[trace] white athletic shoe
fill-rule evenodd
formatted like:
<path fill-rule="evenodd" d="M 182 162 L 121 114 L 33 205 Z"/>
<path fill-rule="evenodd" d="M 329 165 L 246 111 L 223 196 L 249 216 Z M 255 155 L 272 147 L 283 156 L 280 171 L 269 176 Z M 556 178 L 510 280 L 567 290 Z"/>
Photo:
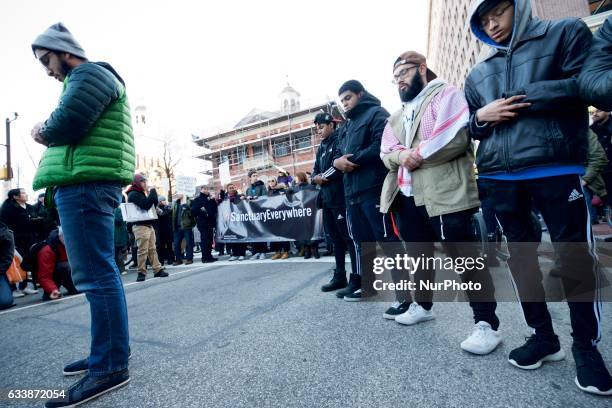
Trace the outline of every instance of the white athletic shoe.
<path fill-rule="evenodd" d="M 262 260 L 266 259 L 266 257 L 265 253 L 260 253 L 259 255 L 259 259 Z"/>
<path fill-rule="evenodd" d="M 501 332 L 493 330 L 490 324 L 484 321 L 480 321 L 476 323 L 470 336 L 461 343 L 461 349 L 474 354 L 481 355 L 486 355 L 493 351 L 502 341 Z"/>
<path fill-rule="evenodd" d="M 37 294 L 39 291 L 37 289 L 33 289 L 29 287 L 26 287 L 21 291 L 27 295 Z"/>
<path fill-rule="evenodd" d="M 232 256 L 227 260 L 229 261 L 233 261 L 238 260 L 238 257 L 234 256 Z"/>
<path fill-rule="evenodd" d="M 240 256 L 238 259 L 238 261 L 242 261 L 246 259 L 245 258 L 244 256 Z"/>
<path fill-rule="evenodd" d="M 433 314 L 432 310 L 426 310 L 421 306 L 416 303 L 412 303 L 406 312 L 395 317 L 395 321 L 401 324 L 408 325 L 413 325 L 417 323 L 435 319 L 435 315 Z"/>
<path fill-rule="evenodd" d="M 22 291 L 18 290 L 15 290 L 12 292 L 13 298 L 20 298 L 25 296 L 25 295 Z"/>
<path fill-rule="evenodd" d="M 256 260 L 258 259 L 260 254 L 258 253 L 253 254 L 249 259 L 252 260 Z"/>

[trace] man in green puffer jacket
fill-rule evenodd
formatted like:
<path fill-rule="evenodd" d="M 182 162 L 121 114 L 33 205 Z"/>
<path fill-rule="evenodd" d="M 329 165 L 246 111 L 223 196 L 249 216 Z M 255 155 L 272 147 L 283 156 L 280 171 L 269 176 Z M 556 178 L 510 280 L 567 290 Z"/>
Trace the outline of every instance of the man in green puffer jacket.
<path fill-rule="evenodd" d="M 117 266 L 114 261 L 114 211 L 120 200 L 122 187 L 131 181 L 134 171 L 134 147 L 130 112 L 123 80 L 109 64 L 89 62 L 82 47 L 61 22 L 50 27 L 31 44 L 33 52 L 48 74 L 63 83 L 63 90 L 58 105 L 45 122 L 36 125 L 32 131 L 34 140 L 48 147 L 41 160 L 34 179 L 34 189 L 52 189 L 63 229 L 73 281 L 77 289 L 85 294 L 90 304 L 91 318 L 91 348 L 89 356 L 64 367 L 64 375 L 73 375 L 87 372 L 86 376 L 69 388 L 66 398 L 47 401 L 46 407 L 72 406 L 124 385 L 130 381 L 128 368 L 129 340 L 127 309 L 124 291 Z"/>

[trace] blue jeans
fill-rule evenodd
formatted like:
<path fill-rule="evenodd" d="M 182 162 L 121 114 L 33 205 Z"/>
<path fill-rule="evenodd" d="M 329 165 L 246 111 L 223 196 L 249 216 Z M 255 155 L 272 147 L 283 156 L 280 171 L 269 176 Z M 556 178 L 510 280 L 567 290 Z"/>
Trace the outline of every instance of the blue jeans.
<path fill-rule="evenodd" d="M 181 243 L 184 238 L 186 242 L 186 259 L 193 262 L 193 253 L 194 239 L 193 230 L 189 229 L 183 230 L 179 229 L 174 231 L 174 250 L 176 258 L 176 261 L 180 262 L 183 258 L 183 253 L 181 249 Z"/>
<path fill-rule="evenodd" d="M 72 279 L 77 289 L 85 294 L 90 305 L 91 323 L 91 348 L 89 358 L 89 376 L 102 376 L 127 368 L 129 341 L 127 303 L 119 272 L 114 259 L 114 209 L 118 206 L 121 196 L 121 185 L 117 182 L 93 182 L 66 186 L 58 187 L 55 198 L 64 234 L 66 250 L 72 270 Z"/>
<path fill-rule="evenodd" d="M 13 304 L 13 300 L 12 289 L 9 284 L 5 274 L 0 274 L 0 310 L 11 307 Z"/>

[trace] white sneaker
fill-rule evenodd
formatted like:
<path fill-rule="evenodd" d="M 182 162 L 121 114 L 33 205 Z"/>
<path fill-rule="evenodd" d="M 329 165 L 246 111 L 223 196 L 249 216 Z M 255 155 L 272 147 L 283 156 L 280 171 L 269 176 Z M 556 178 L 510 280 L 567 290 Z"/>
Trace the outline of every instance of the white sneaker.
<path fill-rule="evenodd" d="M 413 325 L 420 322 L 431 320 L 435 318 L 435 316 L 431 310 L 426 310 L 421 306 L 416 303 L 412 303 L 409 307 L 407 311 L 395 317 L 395 321 L 401 324 L 408 325 Z"/>
<path fill-rule="evenodd" d="M 258 259 L 260 254 L 258 253 L 256 253 L 249 258 L 251 260 L 256 260 Z"/>
<path fill-rule="evenodd" d="M 261 260 L 265 260 L 266 258 L 266 257 L 265 253 L 260 253 L 259 255 L 259 259 Z"/>
<path fill-rule="evenodd" d="M 491 352 L 501 343 L 502 339 L 500 332 L 493 330 L 490 324 L 484 321 L 480 321 L 476 323 L 470 336 L 461 343 L 461 348 L 466 351 L 474 354 L 483 355 L 489 354 Z"/>
<path fill-rule="evenodd" d="M 229 261 L 233 261 L 238 260 L 238 257 L 234 256 L 232 256 L 227 260 Z"/>
<path fill-rule="evenodd" d="M 18 290 L 16 290 L 12 292 L 13 298 L 20 298 L 25 296 L 25 295 L 22 291 Z"/>
<path fill-rule="evenodd" d="M 238 261 L 242 261 L 245 260 L 245 256 L 240 256 L 238 259 Z"/>
<path fill-rule="evenodd" d="M 26 287 L 21 291 L 27 295 L 37 294 L 39 291 L 37 289 L 33 289 L 29 287 Z"/>
<path fill-rule="evenodd" d="M 219 252 L 215 250 L 212 250 L 211 253 L 212 256 L 218 256 L 219 254 Z"/>

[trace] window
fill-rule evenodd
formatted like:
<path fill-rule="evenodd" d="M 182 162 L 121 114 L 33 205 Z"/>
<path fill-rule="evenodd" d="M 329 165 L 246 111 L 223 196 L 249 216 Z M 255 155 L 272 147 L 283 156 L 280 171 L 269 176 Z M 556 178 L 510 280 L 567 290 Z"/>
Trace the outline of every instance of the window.
<path fill-rule="evenodd" d="M 259 157 L 263 155 L 264 153 L 264 149 L 262 144 L 260 143 L 252 145 L 252 157 Z"/>
<path fill-rule="evenodd" d="M 311 136 L 308 132 L 307 134 L 301 134 L 296 136 L 294 140 L 295 144 L 295 150 L 304 149 L 305 149 L 312 146 L 312 140 Z"/>
<path fill-rule="evenodd" d="M 291 151 L 291 149 L 289 137 L 282 137 L 284 138 L 279 138 L 273 141 L 273 153 L 275 157 L 281 157 L 290 155 Z"/>

